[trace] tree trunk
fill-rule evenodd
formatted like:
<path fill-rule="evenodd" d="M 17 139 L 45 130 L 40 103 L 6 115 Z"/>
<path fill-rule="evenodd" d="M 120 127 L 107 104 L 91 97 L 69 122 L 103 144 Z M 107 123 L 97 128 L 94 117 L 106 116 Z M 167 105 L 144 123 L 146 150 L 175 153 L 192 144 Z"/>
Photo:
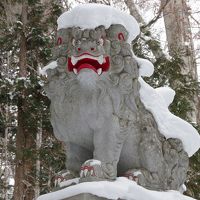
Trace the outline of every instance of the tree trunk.
<path fill-rule="evenodd" d="M 27 103 L 25 99 L 26 93 L 26 89 L 23 85 L 18 98 L 18 127 L 16 137 L 16 162 L 15 177 L 14 200 L 34 200 L 34 190 L 33 185 L 34 179 L 31 174 L 34 172 L 34 165 L 30 155 L 31 150 L 34 144 L 34 138 L 32 134 L 27 130 L 26 125 L 24 114 L 28 111 L 27 107 L 28 107 Z M 27 74 L 27 55 L 26 36 L 25 36 L 27 21 L 27 10 L 28 8 L 26 0 L 22 1 L 22 7 L 21 20 L 23 28 L 22 29 L 20 41 L 19 62 L 20 72 L 19 70 L 19 75 L 21 78 L 25 78 Z"/>
<path fill-rule="evenodd" d="M 133 0 L 124 0 L 124 2 L 128 8 L 130 12 L 130 13 L 137 21 L 140 25 L 141 27 L 145 27 L 146 28 L 141 28 L 141 32 L 145 33 L 146 32 L 148 31 L 149 33 L 149 28 L 145 22 L 143 18 L 139 12 Z M 146 43 L 152 52 L 155 58 L 157 59 L 164 58 L 166 59 L 165 54 L 164 56 L 163 50 L 159 47 L 161 46 L 156 45 L 156 43 L 155 42 L 146 42 Z M 149 36 L 151 39 L 153 41 L 155 40 L 150 34 Z"/>
<path fill-rule="evenodd" d="M 7 106 L 6 105 L 5 112 L 6 112 L 5 115 L 6 126 L 5 129 L 5 135 L 4 140 L 5 138 L 3 145 L 2 154 L 4 154 L 4 159 L 3 163 L 4 167 L 4 172 L 3 189 L 3 193 L 2 197 L 4 200 L 8 200 L 8 192 L 9 176 L 9 171 L 8 167 L 9 169 L 8 160 L 8 146 L 7 148 L 8 142 L 8 128 L 9 130 L 8 123 L 8 114 L 9 110 L 8 112 L 9 107 Z"/>
<path fill-rule="evenodd" d="M 36 149 L 37 153 L 36 168 L 36 175 L 35 190 L 35 198 L 39 197 L 40 193 L 40 180 L 39 182 L 40 175 L 40 171 L 41 163 L 39 153 L 42 143 L 42 120 L 39 126 L 36 138 Z"/>
<path fill-rule="evenodd" d="M 136 7 L 134 2 L 132 1 L 134 0 L 124 0 L 125 3 L 129 10 L 131 15 L 134 16 L 134 17 L 137 21 L 139 24 L 145 25 L 145 21 L 144 20 L 138 11 L 137 7 Z"/>
<path fill-rule="evenodd" d="M 165 25 L 167 39 L 169 51 L 169 54 L 173 57 L 177 56 L 182 60 L 183 64 L 181 67 L 181 71 L 182 75 L 185 75 L 190 76 L 193 82 L 197 81 L 198 76 L 197 75 L 197 68 L 195 60 L 193 41 L 190 24 L 188 16 L 188 8 L 185 0 L 171 0 L 166 4 L 166 1 L 167 0 L 161 0 L 161 3 L 166 5 L 163 9 L 163 14 Z M 188 113 L 188 118 L 192 122 L 197 122 L 198 111 L 197 107 L 198 103 L 198 97 L 196 92 L 192 97 L 187 97 L 190 103 L 192 108 L 191 112 Z"/>
<path fill-rule="evenodd" d="M 22 7 L 20 3 L 18 2 L 14 2 L 11 0 L 2 0 L 1 2 L 4 8 L 6 16 L 6 22 L 8 26 L 9 28 L 9 26 L 14 24 L 17 20 L 17 15 L 22 12 Z"/>

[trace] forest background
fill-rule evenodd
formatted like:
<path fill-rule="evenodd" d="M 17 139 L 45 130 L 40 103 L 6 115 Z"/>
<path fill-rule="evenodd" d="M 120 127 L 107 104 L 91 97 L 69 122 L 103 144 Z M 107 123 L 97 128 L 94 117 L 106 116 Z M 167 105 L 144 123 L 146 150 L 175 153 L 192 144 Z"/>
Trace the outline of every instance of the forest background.
<path fill-rule="evenodd" d="M 140 25 L 141 31 L 140 37 L 133 44 L 133 51 L 137 56 L 151 60 L 155 67 L 155 71 L 153 76 L 145 80 L 154 87 L 169 86 L 173 88 L 176 92 L 175 100 L 169 108 L 173 113 L 188 121 L 199 130 L 200 120 L 199 84 L 198 79 L 198 69 L 200 66 L 200 0 L 73 0 L 1 0 L 0 3 L 0 199 L 5 200 L 11 199 L 18 200 L 30 200 L 35 199 L 41 194 L 47 193 L 53 190 L 55 178 L 58 172 L 65 168 L 65 157 L 62 143 L 55 139 L 49 119 L 49 102 L 43 90 L 43 86 L 46 80 L 39 73 L 39 69 L 51 61 L 51 49 L 55 44 L 55 40 L 57 27 L 56 20 L 61 13 L 70 9 L 79 4 L 90 3 L 99 3 L 113 6 L 134 16 Z M 200 152 L 197 152 L 190 160 L 190 168 L 188 174 L 188 178 L 186 182 L 187 190 L 186 194 L 200 200 Z"/>

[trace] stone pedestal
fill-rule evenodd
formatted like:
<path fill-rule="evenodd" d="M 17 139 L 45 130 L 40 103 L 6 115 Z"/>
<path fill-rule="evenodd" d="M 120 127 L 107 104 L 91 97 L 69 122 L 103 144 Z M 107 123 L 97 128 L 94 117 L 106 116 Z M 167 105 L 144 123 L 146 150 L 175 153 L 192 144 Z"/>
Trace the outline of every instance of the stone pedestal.
<path fill-rule="evenodd" d="M 109 200 L 109 199 L 101 197 L 96 196 L 91 194 L 85 193 L 86 194 L 81 194 L 71 197 L 63 199 L 64 200 Z"/>

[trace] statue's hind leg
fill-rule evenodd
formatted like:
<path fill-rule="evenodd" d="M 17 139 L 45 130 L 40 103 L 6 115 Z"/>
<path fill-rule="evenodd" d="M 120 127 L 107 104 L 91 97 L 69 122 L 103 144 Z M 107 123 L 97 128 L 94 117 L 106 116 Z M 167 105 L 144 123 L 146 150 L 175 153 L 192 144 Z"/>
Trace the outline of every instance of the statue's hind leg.
<path fill-rule="evenodd" d="M 141 137 L 138 148 L 138 155 L 140 159 L 140 166 L 134 167 L 126 172 L 125 175 L 130 179 L 135 180 L 141 185 L 147 188 L 155 190 L 179 190 L 179 189 L 186 179 L 186 171 L 188 167 L 188 157 L 186 152 L 184 151 L 182 143 L 180 140 L 171 138 L 167 139 L 159 133 L 157 126 L 151 115 L 147 111 L 146 114 L 142 116 L 141 131 Z"/>
<path fill-rule="evenodd" d="M 133 168 L 128 170 L 124 175 L 130 179 L 135 180 L 139 184 L 147 188 L 158 190 L 161 189 L 166 189 L 167 187 L 167 171 L 163 153 L 162 144 L 162 140 L 164 140 L 163 138 L 158 131 L 157 126 L 155 122 L 152 117 L 152 115 L 144 110 L 140 116 L 139 127 L 141 128 L 139 129 L 140 135 L 140 139 L 137 146 L 138 148 L 137 152 L 138 152 L 137 158 L 139 158 L 139 162 L 138 166 L 133 166 Z"/>
<path fill-rule="evenodd" d="M 166 167 L 163 156 L 162 151 L 162 146 L 159 146 L 159 141 L 156 141 L 156 138 L 151 138 L 147 136 L 147 137 L 140 142 L 139 150 L 139 154 L 138 155 L 140 158 L 140 167 L 130 169 L 123 175 L 128 178 L 130 178 L 129 179 L 137 182 L 138 184 L 147 188 L 156 190 L 165 189 L 167 184 L 165 181 L 166 176 Z"/>

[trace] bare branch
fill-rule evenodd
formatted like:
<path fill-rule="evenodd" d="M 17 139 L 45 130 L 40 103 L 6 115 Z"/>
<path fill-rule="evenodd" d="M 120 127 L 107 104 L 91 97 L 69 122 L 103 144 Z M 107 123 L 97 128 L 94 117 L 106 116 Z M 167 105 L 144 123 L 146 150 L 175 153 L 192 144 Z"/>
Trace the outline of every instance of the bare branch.
<path fill-rule="evenodd" d="M 140 28 L 144 28 L 149 27 L 153 24 L 160 18 L 161 18 L 161 15 L 163 10 L 169 2 L 171 0 L 166 0 L 164 4 L 162 4 L 161 2 L 160 7 L 156 16 L 145 25 Z"/>
<path fill-rule="evenodd" d="M 196 22 L 196 24 L 200 25 L 200 24 L 199 20 L 195 19 L 193 15 L 192 14 L 188 15 Z"/>

